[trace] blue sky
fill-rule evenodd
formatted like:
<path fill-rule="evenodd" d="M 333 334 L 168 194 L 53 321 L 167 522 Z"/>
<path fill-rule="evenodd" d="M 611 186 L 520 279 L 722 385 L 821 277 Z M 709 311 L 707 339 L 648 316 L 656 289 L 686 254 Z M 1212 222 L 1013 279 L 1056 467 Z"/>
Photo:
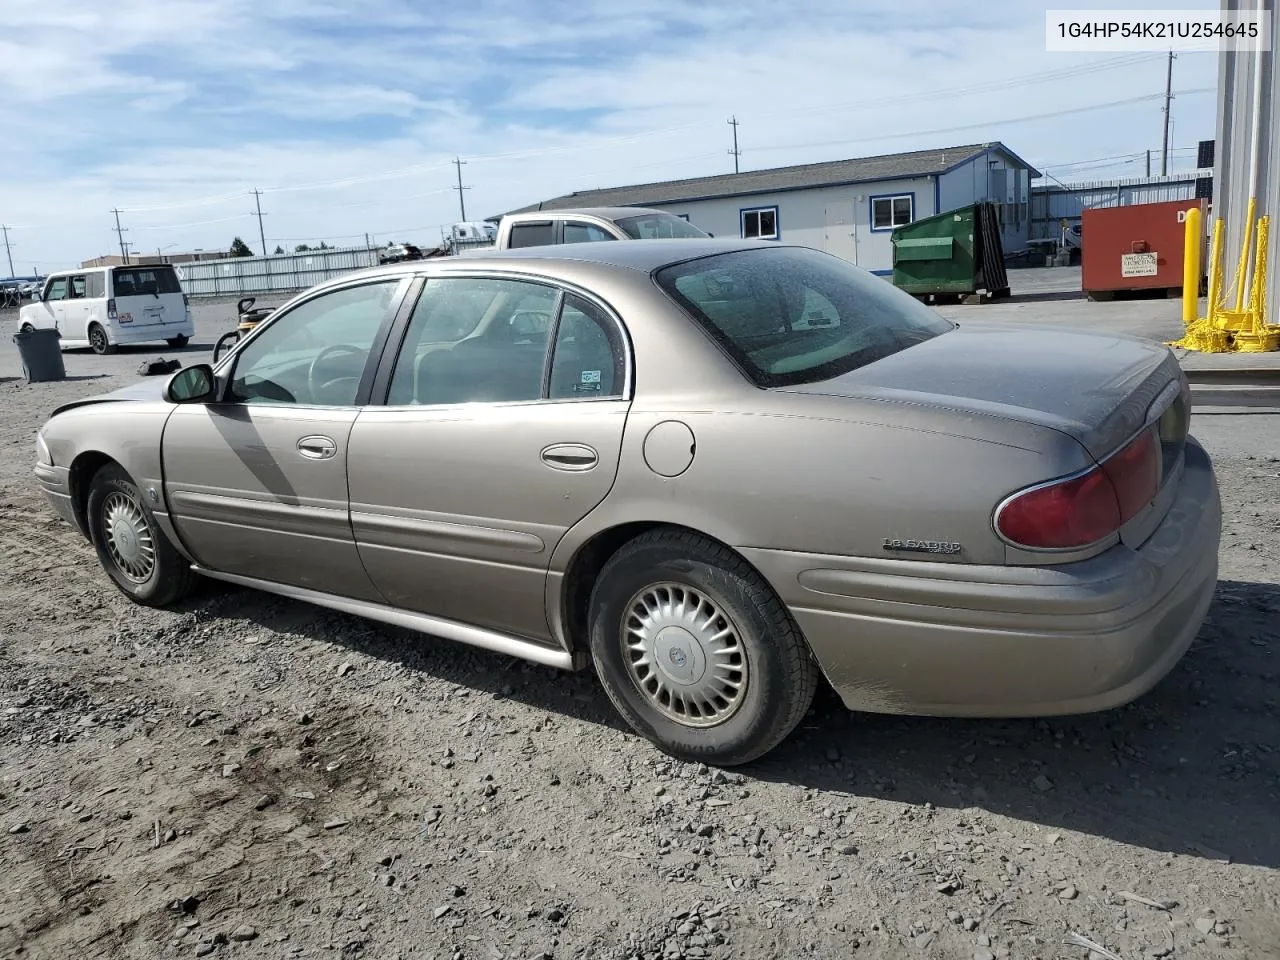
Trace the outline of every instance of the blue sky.
<path fill-rule="evenodd" d="M 1143 160 L 1124 158 L 1160 148 L 1163 54 L 1052 54 L 1044 50 L 1044 9 L 1066 4 L 1005 0 L 966 3 L 871 0 L 711 0 L 681 4 L 648 0 L 471 0 L 462 4 L 345 0 L 4 0 L 4 31 L 0 38 L 0 117 L 7 145 L 0 153 L 0 222 L 11 226 L 15 272 L 46 271 L 118 249 L 111 210 L 116 207 L 137 251 L 223 248 L 238 234 L 260 253 L 251 189 L 261 189 L 268 246 L 394 240 L 433 243 L 459 215 L 453 156 L 462 156 L 469 219 L 574 190 L 732 171 L 730 115 L 737 117 L 744 170 L 998 139 L 1063 180 L 1142 173 Z M 1174 167 L 1193 165 L 1195 141 L 1213 137 L 1215 56 L 1183 53 L 1174 64 Z M 1127 0 L 1126 9 L 1164 6 Z"/>

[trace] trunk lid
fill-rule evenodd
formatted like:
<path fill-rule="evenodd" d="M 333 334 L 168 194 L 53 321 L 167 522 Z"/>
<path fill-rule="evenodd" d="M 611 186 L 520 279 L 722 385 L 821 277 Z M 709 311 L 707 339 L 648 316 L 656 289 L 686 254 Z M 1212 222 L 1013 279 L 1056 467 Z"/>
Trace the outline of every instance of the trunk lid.
<path fill-rule="evenodd" d="M 112 270 L 112 287 L 118 321 L 122 326 L 138 327 L 177 323 L 185 321 L 186 307 L 179 281 L 172 266 L 167 265 L 117 267 Z"/>
<path fill-rule="evenodd" d="M 1181 380 L 1181 369 L 1173 353 L 1162 344 L 1133 337 L 1017 324 L 966 322 L 958 328 L 830 380 L 778 388 L 790 392 L 910 402 L 1041 425 L 1073 436 L 1095 459 L 1102 459 L 1124 444 L 1148 421 L 1154 401 L 1176 402 L 1177 390 L 1169 386 Z"/>

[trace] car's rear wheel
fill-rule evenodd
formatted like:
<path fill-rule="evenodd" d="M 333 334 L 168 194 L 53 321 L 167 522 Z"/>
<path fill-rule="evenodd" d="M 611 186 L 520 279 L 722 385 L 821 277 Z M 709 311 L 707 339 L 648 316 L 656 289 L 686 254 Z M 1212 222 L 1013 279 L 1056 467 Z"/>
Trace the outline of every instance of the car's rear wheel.
<path fill-rule="evenodd" d="M 113 463 L 100 468 L 91 481 L 86 507 L 90 537 L 101 564 L 118 588 L 136 602 L 149 606 L 164 606 L 179 600 L 190 592 L 196 580 L 188 562 L 180 555 L 157 525 L 139 490 L 124 469 Z"/>
<path fill-rule="evenodd" d="M 89 327 L 88 334 L 89 344 L 94 353 L 101 355 L 114 354 L 117 346 L 111 343 L 104 328 L 99 324 L 95 323 Z"/>
<path fill-rule="evenodd" d="M 626 544 L 604 565 L 593 590 L 590 611 L 590 647 L 598 675 L 610 699 L 630 726 L 664 751 L 678 758 L 726 766 L 748 763 L 773 749 L 794 730 L 812 703 L 819 673 L 798 627 L 770 587 L 750 565 L 723 545 L 691 532 L 661 530 L 645 534 Z"/>
<path fill-rule="evenodd" d="M 167 339 L 168 345 L 176 349 L 184 348 L 189 342 L 189 337 L 185 335 L 180 335 L 175 337 Z"/>

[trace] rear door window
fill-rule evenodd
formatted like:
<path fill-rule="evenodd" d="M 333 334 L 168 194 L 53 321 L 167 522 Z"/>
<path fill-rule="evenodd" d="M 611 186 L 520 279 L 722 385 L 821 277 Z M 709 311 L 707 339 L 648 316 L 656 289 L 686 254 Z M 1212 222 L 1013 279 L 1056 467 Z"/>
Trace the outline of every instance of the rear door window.
<path fill-rule="evenodd" d="M 85 298 L 87 290 L 87 277 L 84 275 L 78 275 L 70 277 L 70 288 L 69 299 L 81 299 Z"/>
<path fill-rule="evenodd" d="M 573 221 L 564 221 L 563 226 L 563 243 L 570 243 L 607 241 L 617 239 L 600 227 L 589 223 Z"/>
<path fill-rule="evenodd" d="M 162 267 L 130 267 L 116 268 L 113 272 L 113 282 L 114 296 L 118 298 L 131 296 L 158 295 L 181 293 L 181 287 L 175 272 L 171 266 Z"/>

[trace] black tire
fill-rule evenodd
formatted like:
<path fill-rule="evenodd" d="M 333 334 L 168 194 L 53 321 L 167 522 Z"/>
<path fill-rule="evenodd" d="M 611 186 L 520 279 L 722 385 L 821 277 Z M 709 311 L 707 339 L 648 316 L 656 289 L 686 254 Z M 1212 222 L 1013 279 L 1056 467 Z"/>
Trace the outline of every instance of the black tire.
<path fill-rule="evenodd" d="M 813 702 L 819 672 L 797 625 L 769 585 L 747 562 L 726 547 L 695 533 L 667 529 L 649 532 L 627 543 L 605 564 L 593 588 L 589 614 L 590 648 L 598 675 L 611 701 L 629 725 L 661 750 L 679 759 L 725 766 L 743 765 L 771 751 L 795 729 Z M 745 688 L 735 709 L 714 725 L 694 726 L 668 716 L 649 694 L 642 693 L 624 648 L 624 626 L 631 614 L 628 604 L 646 590 L 664 582 L 693 589 L 718 607 L 735 632 L 745 659 Z"/>
<path fill-rule="evenodd" d="M 232 331 L 223 335 L 216 341 L 213 352 L 213 360 L 215 363 L 229 350 L 238 342 L 239 336 L 238 331 Z"/>
<path fill-rule="evenodd" d="M 35 329 L 31 323 L 27 322 L 21 325 L 19 332 L 24 333 L 30 333 Z"/>
<path fill-rule="evenodd" d="M 113 462 L 102 467 L 94 476 L 90 484 L 86 509 L 90 538 L 101 564 L 117 587 L 129 598 L 142 605 L 160 607 L 174 603 L 190 593 L 197 579 L 188 561 L 179 554 L 158 526 L 140 491 L 123 468 Z M 131 576 L 113 554 L 106 528 L 105 511 L 117 497 L 123 497 L 138 510 L 150 539 L 154 559 L 147 576 Z"/>
<path fill-rule="evenodd" d="M 94 323 L 89 327 L 88 334 L 90 346 L 94 353 L 100 355 L 109 355 L 117 352 L 117 346 L 110 342 L 105 330 L 100 324 Z"/>
<path fill-rule="evenodd" d="M 175 337 L 167 339 L 168 345 L 176 349 L 184 348 L 189 342 L 189 337 L 185 335 L 180 335 Z"/>

